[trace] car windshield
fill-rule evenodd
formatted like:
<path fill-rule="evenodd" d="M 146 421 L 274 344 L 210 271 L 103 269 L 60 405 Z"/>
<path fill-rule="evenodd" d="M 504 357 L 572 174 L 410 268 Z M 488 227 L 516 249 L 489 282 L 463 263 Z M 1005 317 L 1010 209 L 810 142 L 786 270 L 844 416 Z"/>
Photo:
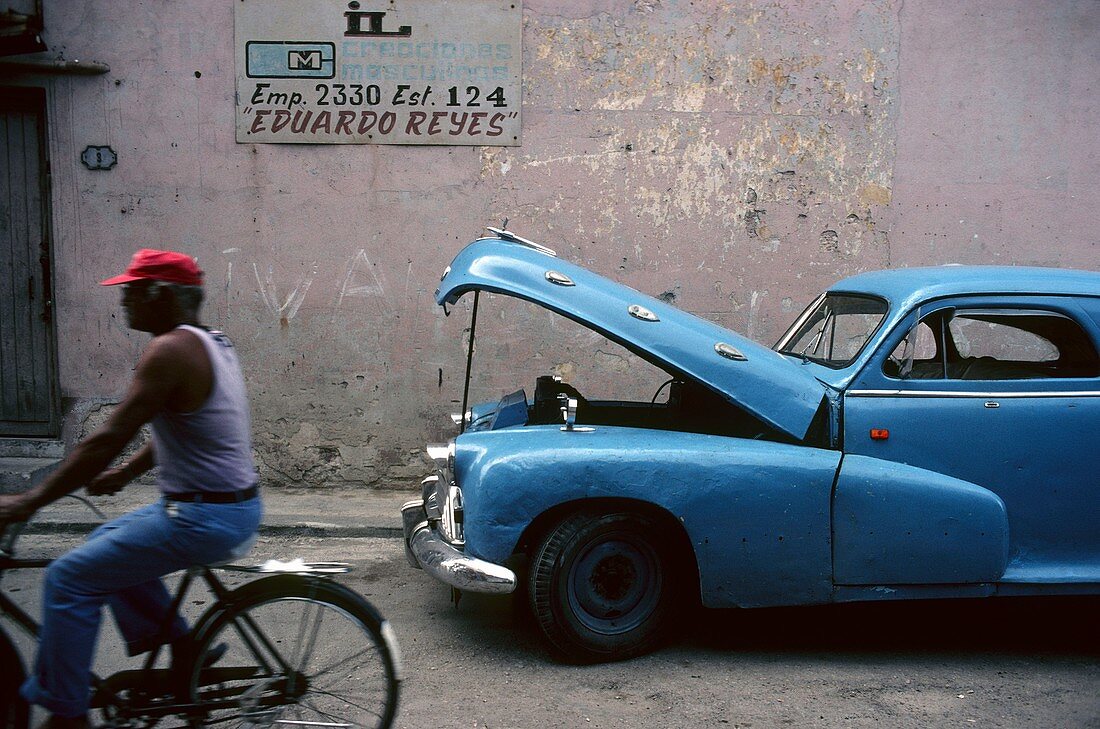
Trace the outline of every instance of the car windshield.
<path fill-rule="evenodd" d="M 795 356 L 834 368 L 844 367 L 856 358 L 884 318 L 888 308 L 887 303 L 881 299 L 864 295 L 828 293 L 818 299 L 797 319 L 780 340 L 775 349 L 783 354 Z"/>

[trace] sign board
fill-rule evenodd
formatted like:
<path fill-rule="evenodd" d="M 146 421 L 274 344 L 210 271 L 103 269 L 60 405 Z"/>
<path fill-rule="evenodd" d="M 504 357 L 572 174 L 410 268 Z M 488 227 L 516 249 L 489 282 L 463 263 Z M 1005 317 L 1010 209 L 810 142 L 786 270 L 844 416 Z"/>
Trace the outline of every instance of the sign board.
<path fill-rule="evenodd" d="M 239 0 L 235 6 L 236 94 L 236 139 L 243 143 L 323 143 L 461 145 L 516 145 L 520 144 L 522 7 L 520 1 L 470 0 Z"/>

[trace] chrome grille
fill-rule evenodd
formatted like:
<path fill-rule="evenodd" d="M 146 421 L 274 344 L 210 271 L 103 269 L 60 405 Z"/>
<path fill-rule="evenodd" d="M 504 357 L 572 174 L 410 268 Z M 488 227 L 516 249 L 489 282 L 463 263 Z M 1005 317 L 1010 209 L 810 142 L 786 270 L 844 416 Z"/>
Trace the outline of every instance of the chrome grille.
<path fill-rule="evenodd" d="M 430 519 L 437 521 L 442 535 L 447 541 L 456 546 L 462 546 L 464 541 L 462 492 L 455 480 L 454 473 L 455 444 L 453 440 L 445 445 L 430 444 L 427 449 L 437 468 L 436 474 L 428 477 L 422 482 L 425 509 Z"/>

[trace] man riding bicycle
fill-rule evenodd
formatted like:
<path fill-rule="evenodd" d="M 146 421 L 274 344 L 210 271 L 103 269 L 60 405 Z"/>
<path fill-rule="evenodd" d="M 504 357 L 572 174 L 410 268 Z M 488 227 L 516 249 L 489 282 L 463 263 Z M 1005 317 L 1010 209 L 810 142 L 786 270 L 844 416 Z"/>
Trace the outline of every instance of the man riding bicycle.
<path fill-rule="evenodd" d="M 193 258 L 177 252 L 142 249 L 135 254 L 125 272 L 100 283 L 123 286 L 122 304 L 131 328 L 154 335 L 139 360 L 129 391 L 104 425 L 78 444 L 53 473 L 25 493 L 0 497 L 0 523 L 25 520 L 45 505 L 86 484 L 90 494 L 113 493 L 155 465 L 162 500 L 102 525 L 81 545 L 52 563 L 47 570 L 43 593 L 43 620 L 36 666 L 20 691 L 25 699 L 50 711 L 49 727 L 86 727 L 89 698 L 89 680 L 102 604 L 109 603 L 132 656 L 168 642 L 176 654 L 186 649 L 187 624 L 179 615 L 168 617 L 172 601 L 159 577 L 195 565 L 237 558 L 251 545 L 263 513 L 251 451 L 250 419 L 243 377 L 233 346 L 225 335 L 198 325 L 198 314 L 202 299 L 202 273 Z M 129 461 L 113 469 L 108 466 L 147 422 L 154 436 Z"/>

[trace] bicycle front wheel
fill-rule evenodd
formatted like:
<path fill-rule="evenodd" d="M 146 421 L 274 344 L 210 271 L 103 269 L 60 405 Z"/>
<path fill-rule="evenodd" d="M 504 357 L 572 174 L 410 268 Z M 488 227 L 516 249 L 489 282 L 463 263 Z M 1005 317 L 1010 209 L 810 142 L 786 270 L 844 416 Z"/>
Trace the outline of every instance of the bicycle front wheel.
<path fill-rule="evenodd" d="M 25 671 L 21 660 L 11 640 L 4 631 L 0 628 L 0 676 L 4 676 L 0 681 L 0 729 L 26 729 L 29 722 L 29 707 L 19 694 L 19 688 L 25 679 Z"/>
<path fill-rule="evenodd" d="M 248 583 L 232 593 L 227 605 L 196 634 L 194 660 L 190 670 L 190 697 L 201 708 L 197 718 L 205 726 L 289 726 L 295 729 L 342 727 L 389 728 L 397 710 L 401 660 L 390 626 L 366 600 L 347 587 L 324 579 L 297 575 L 281 575 Z"/>

